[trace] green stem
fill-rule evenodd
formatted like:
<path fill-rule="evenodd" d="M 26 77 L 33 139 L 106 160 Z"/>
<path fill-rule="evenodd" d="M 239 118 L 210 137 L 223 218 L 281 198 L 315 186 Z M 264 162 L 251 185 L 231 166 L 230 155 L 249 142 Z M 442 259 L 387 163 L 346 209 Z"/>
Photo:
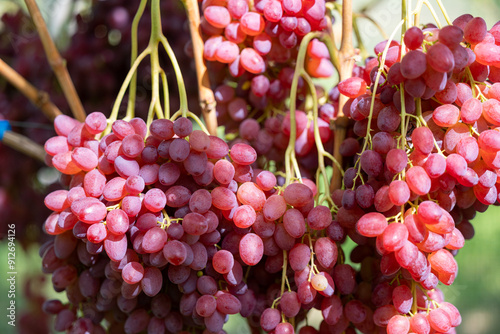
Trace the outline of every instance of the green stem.
<path fill-rule="evenodd" d="M 285 250 L 283 250 L 283 265 L 282 270 L 281 289 L 281 296 L 283 295 L 285 288 L 286 277 L 287 267 L 288 258 L 287 255 L 287 251 Z"/>
<path fill-rule="evenodd" d="M 418 306 L 417 301 L 417 288 L 416 283 L 417 282 L 413 281 L 411 283 L 411 288 L 413 299 L 411 311 L 414 314 L 416 314 L 418 310 L 417 307 Z"/>
<path fill-rule="evenodd" d="M 158 118 L 163 118 L 163 112 L 161 108 L 159 92 L 160 91 L 159 84 L 160 69 L 158 51 L 158 46 L 159 45 L 155 44 L 151 46 L 152 50 L 151 55 L 151 69 L 152 91 L 152 101 L 155 101 L 154 105 L 154 109 L 156 110 Z"/>
<path fill-rule="evenodd" d="M 442 26 L 438 16 L 437 15 L 434 9 L 430 3 L 426 0 L 424 0 L 423 3 L 424 4 L 425 4 L 431 13 L 433 17 L 436 22 L 436 24 L 440 30 Z"/>
<path fill-rule="evenodd" d="M 141 2 L 132 23 L 131 32 L 131 64 L 133 64 L 137 58 L 138 48 L 137 36 L 138 26 L 140 20 L 144 12 L 148 0 L 141 0 Z M 137 83 L 137 74 L 135 71 L 131 79 L 128 100 L 126 119 L 133 119 L 135 112 L 136 91 Z"/>
<path fill-rule="evenodd" d="M 146 125 L 147 123 L 147 130 L 148 128 L 147 136 L 149 136 L 149 132 L 150 126 L 154 118 L 154 115 L 155 105 L 157 102 L 156 98 L 153 97 L 151 100 L 150 105 L 148 111 L 148 115 Z"/>
<path fill-rule="evenodd" d="M 408 15 L 407 0 L 402 0 L 401 13 L 401 17 L 404 22 L 401 31 L 401 45 L 403 45 L 403 37 L 404 33 L 408 30 L 408 22 L 407 17 Z M 404 47 L 401 47 L 402 51 L 403 51 Z"/>
<path fill-rule="evenodd" d="M 295 168 L 295 175 L 299 176 L 299 180 L 301 179 L 299 175 L 298 165 L 296 161 L 295 154 L 296 130 L 296 104 L 298 81 L 302 73 L 306 54 L 307 46 L 312 39 L 321 35 L 317 32 L 307 34 L 302 40 L 297 57 L 295 70 L 292 82 L 290 96 L 290 137 L 288 146 L 285 152 L 285 166 L 286 178 L 285 187 L 291 182 L 292 176 L 292 161 Z"/>
<path fill-rule="evenodd" d="M 315 142 L 318 153 L 318 167 L 320 170 L 322 175 L 325 188 L 325 194 L 327 197 L 331 197 L 329 186 L 328 178 L 326 172 L 324 159 L 325 153 L 324 147 L 322 143 L 319 131 L 318 120 L 318 101 L 315 87 L 313 82 L 310 76 L 303 70 L 302 72 L 302 76 L 308 85 L 312 97 L 313 107 L 313 116 L 314 134 Z M 323 203 L 317 203 L 320 205 Z"/>
<path fill-rule="evenodd" d="M 162 31 L 161 18 L 160 4 L 160 0 L 152 0 L 151 3 L 151 29 L 150 44 L 157 44 L 160 40 L 163 35 Z"/>
<path fill-rule="evenodd" d="M 436 0 L 437 3 L 440 8 L 443 15 L 444 16 L 446 21 L 448 25 L 452 25 L 452 21 L 450 19 L 444 6 L 443 5 L 441 0 Z"/>
<path fill-rule="evenodd" d="M 416 114 L 417 126 L 421 126 L 421 122 L 420 118 L 422 117 L 422 111 L 421 98 L 417 98 L 416 101 Z"/>
<path fill-rule="evenodd" d="M 169 97 L 168 84 L 166 74 L 164 70 L 160 70 L 160 74 L 162 82 L 163 94 L 164 110 L 165 114 L 165 118 L 169 119 L 170 117 L 170 112 Z"/>
<path fill-rule="evenodd" d="M 188 106 L 187 95 L 185 87 L 184 82 L 180 68 L 174 53 L 171 47 L 166 38 L 162 35 L 160 38 L 160 41 L 164 47 L 172 63 L 175 73 L 178 85 L 179 94 L 180 100 L 180 109 L 182 112 L 182 116 L 186 117 L 188 110 Z"/>
<path fill-rule="evenodd" d="M 186 115 L 186 116 L 191 118 L 200 126 L 201 130 L 205 132 L 207 135 L 211 135 L 210 134 L 204 123 L 203 123 L 197 115 L 189 111 L 188 111 Z"/>

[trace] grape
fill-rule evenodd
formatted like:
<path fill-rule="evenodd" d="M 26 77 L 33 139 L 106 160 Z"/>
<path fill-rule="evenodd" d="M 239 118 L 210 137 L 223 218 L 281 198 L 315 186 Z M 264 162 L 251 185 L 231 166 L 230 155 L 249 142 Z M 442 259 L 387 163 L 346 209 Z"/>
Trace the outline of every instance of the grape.
<path fill-rule="evenodd" d="M 122 276 L 123 280 L 129 284 L 133 284 L 137 283 L 141 281 L 144 275 L 144 269 L 142 265 L 140 263 L 136 262 L 128 262 L 122 270 Z"/>
<path fill-rule="evenodd" d="M 239 250 L 241 258 L 246 264 L 251 266 L 255 265 L 259 262 L 263 255 L 264 250 L 264 246 L 262 240 L 258 235 L 251 233 L 244 235 L 239 244 Z"/>
<path fill-rule="evenodd" d="M 457 154 L 450 154 L 446 159 L 446 171 L 451 175 L 455 177 L 459 177 L 464 175 L 466 173 L 467 169 L 467 163 L 463 157 Z"/>
<path fill-rule="evenodd" d="M 257 155 L 255 151 L 251 146 L 244 144 L 235 144 L 231 149 L 230 156 L 233 161 L 241 165 L 249 165 L 255 162 Z"/>
<path fill-rule="evenodd" d="M 285 212 L 283 219 L 283 225 L 288 234 L 295 238 L 303 237 L 302 236 L 305 232 L 306 227 L 305 226 L 305 221 L 304 217 L 300 211 L 296 209 L 290 209 Z"/>
<path fill-rule="evenodd" d="M 426 69 L 426 56 L 422 51 L 412 50 L 403 57 L 401 61 L 401 75 L 407 79 L 416 79 L 424 73 Z"/>
<path fill-rule="evenodd" d="M 122 199 L 126 194 L 125 185 L 127 180 L 121 177 L 115 177 L 107 182 L 103 189 L 103 194 L 102 194 L 105 199 L 109 201 L 116 201 Z M 75 201 L 72 205 L 76 203 L 78 201 Z M 83 200 L 89 200 L 87 199 L 89 198 L 85 199 Z"/>
<path fill-rule="evenodd" d="M 248 13 L 248 5 L 246 1 L 238 0 L 229 0 L 227 3 L 227 7 L 232 18 L 236 19 L 240 19 L 247 11 Z"/>
<path fill-rule="evenodd" d="M 262 33 L 254 37 L 253 42 L 253 48 L 260 56 L 267 55 L 271 51 L 272 47 L 272 40 L 266 33 Z M 257 79 L 259 86 L 259 90 L 253 87 L 258 84 L 252 81 L 252 92 L 258 96 L 264 96 L 263 92 L 265 89 L 267 93 L 268 88 L 269 90 L 270 83 L 266 77 L 267 81 L 263 79 Z M 261 78 L 266 78 L 262 75 L 258 75 L 260 76 L 254 77 L 254 79 L 258 77 Z M 238 32 L 239 34 L 240 30 L 239 28 Z M 241 34 L 245 34 L 242 31 Z M 227 27 L 226 30 L 227 32 Z M 266 88 L 267 85 L 267 89 Z"/>
<path fill-rule="evenodd" d="M 143 241 L 143 250 L 147 253 L 154 253 L 158 252 L 162 250 L 167 241 L 167 235 L 164 230 L 159 227 L 154 226 L 145 233 Z"/>
<path fill-rule="evenodd" d="M 435 96 L 438 101 L 443 104 L 449 104 L 455 102 L 457 98 L 457 89 L 455 83 L 449 80 L 448 80 L 444 89 L 440 91 L 435 93 Z"/>
<path fill-rule="evenodd" d="M 386 165 L 389 171 L 396 174 L 402 171 L 406 167 L 408 162 L 408 158 L 405 151 L 401 149 L 392 149 L 387 153 L 386 160 Z"/>
<path fill-rule="evenodd" d="M 72 159 L 72 153 L 68 151 L 66 152 L 58 153 L 53 157 L 51 161 L 53 166 L 59 171 L 66 174 L 71 175 L 79 173 L 81 170 Z"/>
<path fill-rule="evenodd" d="M 362 216 L 360 220 L 356 224 L 356 229 L 358 233 L 364 236 L 370 237 L 374 237 L 379 235 L 383 233 L 388 224 L 386 218 L 381 214 L 377 212 L 371 212 L 373 213 L 368 213 Z"/>
<path fill-rule="evenodd" d="M 377 176 L 382 172 L 382 167 L 383 165 L 382 158 L 379 153 L 376 152 L 371 150 L 366 150 L 366 151 L 362 153 L 360 161 L 361 165 L 361 168 L 370 176 L 376 177 Z"/>
<path fill-rule="evenodd" d="M 437 309 L 431 310 L 428 316 L 428 320 L 431 327 L 436 330 L 440 331 L 445 332 L 451 329 L 451 320 L 449 315 L 443 309 L 439 308 Z"/>
<path fill-rule="evenodd" d="M 164 208 L 167 201 L 167 198 L 164 192 L 163 192 L 159 189 L 151 189 L 146 192 L 146 193 L 144 197 L 143 203 L 146 208 L 152 212 L 158 212 L 162 210 Z"/>
<path fill-rule="evenodd" d="M 439 37 L 438 35 L 439 42 L 451 48 L 455 47 L 461 43 L 464 36 L 464 33 L 462 29 L 458 27 L 453 25 L 449 25 L 442 28 L 439 32 Z"/>
<path fill-rule="evenodd" d="M 204 295 L 197 300 L 196 305 L 196 311 L 200 316 L 204 317 L 208 317 L 210 316 L 216 311 L 217 303 L 214 297 L 209 295 Z"/>
<path fill-rule="evenodd" d="M 316 258 L 323 268 L 333 268 L 336 264 L 338 252 L 337 245 L 328 238 L 323 237 L 318 239 L 317 239 L 314 246 L 314 250 L 316 254 Z"/>
<path fill-rule="evenodd" d="M 234 210 L 233 216 L 233 220 L 236 226 L 242 228 L 246 228 L 252 226 L 256 220 L 256 215 L 255 211 L 253 207 L 249 205 L 242 205 Z M 265 205 L 264 208 L 265 210 Z"/>
<path fill-rule="evenodd" d="M 431 185 L 431 180 L 424 169 L 419 166 L 414 166 L 407 170 L 406 178 L 406 182 L 411 191 L 419 195 L 424 195 L 429 193 Z"/>
<path fill-rule="evenodd" d="M 71 210 L 74 215 L 81 221 L 86 223 L 91 224 L 99 222 L 105 218 L 107 211 L 105 205 L 101 202 L 94 198 L 89 197 L 81 199 L 74 201 L 71 205 Z"/>
<path fill-rule="evenodd" d="M 306 205 L 313 197 L 312 191 L 305 185 L 298 183 L 293 183 L 286 187 L 284 192 L 284 196 L 286 203 L 295 207 L 302 207 Z"/>
<path fill-rule="evenodd" d="M 312 229 L 317 230 L 322 230 L 326 228 L 330 225 L 332 220 L 332 216 L 330 210 L 325 206 L 316 206 L 308 213 L 307 218 L 308 224 Z"/>
<path fill-rule="evenodd" d="M 234 263 L 234 259 L 232 254 L 229 252 L 225 250 L 221 250 L 214 254 L 214 256 L 212 262 L 215 270 L 220 273 L 222 274 L 226 274 L 230 272 L 233 267 Z"/>
<path fill-rule="evenodd" d="M 367 314 L 366 309 L 362 302 L 358 300 L 351 300 L 345 305 L 344 309 L 345 317 L 350 321 L 355 324 L 358 324 L 364 321 L 365 321 Z"/>
<path fill-rule="evenodd" d="M 231 19 L 230 13 L 227 8 L 220 6 L 209 6 L 204 9 L 203 13 L 204 17 L 213 27 L 220 28 L 224 28 L 230 23 Z"/>
<path fill-rule="evenodd" d="M 433 269 L 439 272 L 448 274 L 452 274 L 456 273 L 457 267 L 456 262 L 450 252 L 442 249 L 429 255 L 428 259 Z"/>
<path fill-rule="evenodd" d="M 236 297 L 231 294 L 227 293 L 220 293 L 217 297 L 217 311 L 218 311 L 224 314 L 236 314 L 240 311 L 241 307 L 241 303 L 240 302 Z"/>
<path fill-rule="evenodd" d="M 306 268 L 310 261 L 311 253 L 309 247 L 304 244 L 297 244 L 289 251 L 289 259 L 291 268 L 295 271 L 300 271 Z"/>
<path fill-rule="evenodd" d="M 256 211 L 262 210 L 266 202 L 266 198 L 265 194 L 255 183 L 251 182 L 244 182 L 238 189 L 237 193 L 237 197 L 240 202 L 245 205 L 249 205 Z M 286 194 L 285 199 L 286 201 Z"/>
<path fill-rule="evenodd" d="M 411 50 L 414 50 L 420 47 L 423 41 L 424 37 L 424 36 L 420 28 L 413 26 L 406 31 L 404 35 L 404 42 L 407 47 Z"/>
<path fill-rule="evenodd" d="M 343 309 L 342 304 L 338 296 L 332 296 L 327 298 L 324 298 L 321 304 L 321 311 L 325 322 L 331 325 L 337 323 L 342 315 Z"/>
<path fill-rule="evenodd" d="M 98 223 L 90 226 L 87 231 L 87 239 L 91 242 L 96 244 L 100 243 L 106 239 L 107 235 L 107 230 L 104 224 Z"/>
<path fill-rule="evenodd" d="M 387 333 L 393 334 L 402 333 L 408 333 L 408 332 L 410 328 L 410 323 L 407 317 L 400 315 L 396 315 L 390 319 L 387 325 Z"/>
<path fill-rule="evenodd" d="M 229 41 L 224 41 L 219 44 L 215 53 L 215 60 L 216 60 L 222 63 L 231 63 L 238 57 L 239 53 L 239 49 L 237 44 L 233 42 Z M 194 131 L 198 131 L 200 130 L 196 130 Z"/>
<path fill-rule="evenodd" d="M 395 180 L 397 181 L 392 181 L 389 186 L 389 188 L 388 195 L 390 200 L 393 204 L 397 206 L 400 205 L 404 205 L 409 199 L 411 194 L 410 193 L 410 189 L 405 181 L 399 180 Z"/>
<path fill-rule="evenodd" d="M 476 44 L 481 42 L 485 37 L 487 33 L 487 29 L 486 22 L 481 17 L 476 17 L 469 20 L 465 26 L 463 30 L 464 30 L 464 39 L 468 42 L 472 44 Z"/>
<path fill-rule="evenodd" d="M 456 106 L 449 104 L 445 104 L 435 109 L 431 117 L 438 126 L 446 127 L 450 127 L 454 125 L 459 121 L 460 117 L 460 110 Z"/>
<path fill-rule="evenodd" d="M 365 93 L 367 84 L 366 83 L 363 79 L 355 77 L 353 77 L 342 81 L 338 84 L 339 92 L 348 97 L 353 98 L 357 97 Z"/>

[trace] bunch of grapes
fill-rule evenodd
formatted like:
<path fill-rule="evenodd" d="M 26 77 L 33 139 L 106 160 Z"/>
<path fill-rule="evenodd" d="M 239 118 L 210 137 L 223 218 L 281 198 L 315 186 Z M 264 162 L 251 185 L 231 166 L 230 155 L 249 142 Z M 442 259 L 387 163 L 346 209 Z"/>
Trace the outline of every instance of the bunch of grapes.
<path fill-rule="evenodd" d="M 202 4 L 203 15 L 201 25 L 202 30 L 209 38 L 205 41 L 204 55 L 205 59 L 228 65 L 229 73 L 234 77 L 238 77 L 245 73 L 258 74 L 271 72 L 269 68 L 277 64 L 283 64 L 290 63 L 303 36 L 313 31 L 320 31 L 326 28 L 327 24 L 325 17 L 325 0 L 306 1 L 296 0 L 288 0 L 283 2 L 275 0 L 263 0 L 250 3 L 245 0 L 205 0 Z M 333 72 L 333 67 L 329 60 L 329 54 L 319 56 L 311 56 L 311 73 L 318 73 L 320 77 L 329 77 Z"/>
<path fill-rule="evenodd" d="M 269 308 L 266 292 L 268 282 L 248 283 L 244 277 L 264 271 L 268 277 L 281 276 L 282 268 L 288 260 L 296 277 L 287 279 L 288 290 L 277 295 L 277 302 L 286 318 L 294 318 L 305 304 L 312 308 L 315 300 L 323 300 L 325 305 L 340 301 L 334 293 L 334 283 L 328 271 L 333 268 L 337 260 L 337 247 L 333 239 L 320 235 L 332 222 L 331 210 L 325 206 L 314 206 L 315 185 L 311 182 L 294 183 L 280 189 L 273 173 L 266 171 L 254 172 L 251 166 L 257 159 L 257 152 L 249 145 L 238 143 L 229 148 L 223 140 L 192 129 L 192 123 L 186 118 L 154 120 L 148 130 L 143 119 L 135 118 L 129 122 L 118 120 L 111 125 L 112 132 L 98 140 L 94 137 L 106 129 L 106 117 L 96 111 L 88 115 L 84 124 L 60 115 L 55 121 L 56 136 L 46 142 L 45 149 L 54 167 L 69 177 L 69 190 L 56 190 L 45 198 L 45 205 L 53 211 L 44 224 L 45 231 L 56 238 L 42 247 L 44 272 L 52 274 L 52 282 L 56 291 L 66 291 L 70 304 L 83 304 L 84 318 L 77 319 L 76 308 L 67 307 L 54 300 L 48 301 L 44 308 L 56 315 L 56 330 L 78 331 L 94 322 L 94 331 L 102 330 L 98 322 L 109 315 L 113 317 L 111 328 L 129 333 L 169 331 L 175 333 L 183 329 L 205 327 L 211 332 L 221 332 L 227 314 L 240 313 L 244 316 L 262 316 L 263 328 L 288 330 L 290 323 L 279 324 L 282 318 L 276 307 L 263 312 L 255 307 L 259 304 Z"/>
<path fill-rule="evenodd" d="M 493 27 L 489 33 L 483 18 L 465 15 L 456 19 L 453 24 L 442 28 L 429 27 L 422 29 L 414 26 L 405 32 L 403 46 L 394 41 L 383 42 L 374 49 L 380 56 L 370 78 L 353 77 L 338 84 L 339 92 L 351 98 L 342 110 L 354 121 L 353 132 L 365 138 L 361 146 L 355 138 L 346 138 L 340 151 L 347 157 L 356 155 L 354 166 L 346 170 L 344 177 L 345 190 L 337 191 L 334 195 L 340 207 L 337 216 L 340 225 L 352 231 L 350 235 L 359 246 L 351 252 L 351 259 L 361 263 L 362 284 L 366 284 L 364 294 L 372 300 L 361 300 L 365 307 L 371 304 L 375 326 L 387 326 L 387 333 L 428 333 L 430 328 L 438 332 L 450 332 L 462 322 L 459 313 L 452 304 L 445 302 L 437 286 L 439 281 L 447 286 L 454 282 L 458 269 L 454 256 L 464 245 L 464 240 L 473 237 L 473 228 L 469 221 L 475 214 L 498 201 L 497 175 L 499 166 L 495 162 L 500 146 L 500 136 L 496 130 L 500 109 L 495 90 L 497 83 L 495 63 L 492 52 L 498 48 L 493 35 L 497 28 Z M 368 285 L 376 276 L 383 279 L 375 285 Z"/>

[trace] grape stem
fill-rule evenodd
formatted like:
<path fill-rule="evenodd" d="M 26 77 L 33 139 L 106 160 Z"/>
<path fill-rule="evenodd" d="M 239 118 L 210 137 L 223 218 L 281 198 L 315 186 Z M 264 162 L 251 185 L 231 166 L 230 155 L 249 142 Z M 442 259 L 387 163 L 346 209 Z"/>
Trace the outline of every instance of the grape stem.
<path fill-rule="evenodd" d="M 38 108 L 42 111 L 49 120 L 53 121 L 56 116 L 63 114 L 56 105 L 52 103 L 48 94 L 44 91 L 39 90 L 28 82 L 27 80 L 11 67 L 0 58 L 0 73 L 6 80 L 20 91 L 24 95 Z"/>
<path fill-rule="evenodd" d="M 140 20 L 144 12 L 148 0 L 142 0 L 132 22 L 131 33 L 131 64 L 133 64 L 137 58 L 138 48 L 137 36 L 138 26 Z M 135 111 L 136 91 L 137 85 L 137 75 L 134 71 L 130 84 L 128 100 L 127 113 L 126 118 L 131 119 L 134 117 Z"/>
<path fill-rule="evenodd" d="M 296 130 L 296 104 L 297 90 L 299 78 L 303 73 L 303 69 L 307 47 L 307 46 L 312 39 L 320 36 L 320 33 L 309 33 L 302 39 L 297 57 L 295 70 L 291 86 L 290 97 L 290 105 L 289 109 L 290 115 L 290 136 L 288 146 L 285 152 L 285 165 L 286 181 L 284 187 L 290 184 L 293 177 L 292 172 L 292 163 L 294 168 L 293 172 L 301 182 L 301 175 L 295 155 L 295 144 L 297 135 Z"/>
<path fill-rule="evenodd" d="M 189 20 L 189 24 L 194 57 L 197 76 L 199 96 L 199 101 L 204 119 L 210 134 L 216 136 L 218 127 L 216 113 L 216 103 L 213 91 L 210 87 L 210 80 L 205 63 L 203 59 L 203 52 L 204 44 L 200 34 L 200 17 L 198 1 L 196 0 L 183 0 Z"/>
<path fill-rule="evenodd" d="M 164 111 L 166 115 L 170 115 L 169 95 L 167 78 L 166 75 L 165 71 L 162 69 L 160 70 L 160 74 L 162 82 L 163 91 Z"/>
<path fill-rule="evenodd" d="M 182 74 L 178 62 L 172 49 L 165 36 L 161 33 L 160 40 L 171 61 L 175 74 L 177 81 L 179 93 L 180 105 L 180 110 L 182 113 L 183 117 L 187 117 L 188 109 L 187 95 Z M 153 0 L 158 1 L 160 0 Z M 160 26 L 161 28 L 161 23 Z M 159 12 L 159 8 L 158 11 Z"/>
<path fill-rule="evenodd" d="M 325 192 L 321 197 L 318 191 L 318 199 L 317 204 L 321 205 L 325 199 L 334 206 L 331 196 L 328 179 L 326 172 L 324 158 L 326 155 L 326 153 L 320 136 L 318 124 L 318 101 L 315 87 L 311 77 L 309 76 L 307 72 L 302 69 L 302 76 L 308 85 L 310 92 L 312 96 L 313 110 L 313 115 L 314 137 L 316 146 L 318 153 L 318 168 L 319 172 L 322 176 L 325 187 Z M 343 170 L 339 163 L 330 155 L 328 156 L 333 159 L 332 161 L 337 163 L 337 168 L 339 168 L 343 176 Z"/>
<path fill-rule="evenodd" d="M 180 111 L 183 116 L 187 117 L 188 113 L 188 107 L 186 91 L 180 68 L 174 53 L 162 31 L 160 4 L 160 0 L 151 0 L 151 33 L 149 43 L 147 47 L 139 56 L 135 57 L 134 48 L 136 49 L 136 42 L 132 48 L 132 56 L 133 62 L 128 74 L 123 83 L 113 106 L 112 112 L 108 121 L 108 126 L 103 135 L 108 134 L 111 130 L 111 125 L 117 118 L 121 103 L 127 88 L 130 88 L 132 97 L 129 96 L 129 100 L 126 119 L 133 117 L 135 106 L 136 75 L 137 69 L 142 60 L 148 55 L 150 55 L 152 88 L 152 96 L 146 124 L 149 126 L 153 121 L 155 112 L 158 118 L 170 118 L 170 109 L 167 107 L 169 102 L 168 85 L 165 73 L 161 67 L 159 61 L 159 45 L 161 44 L 165 50 L 172 64 L 178 84 L 180 104 Z M 136 35 L 137 31 L 137 26 L 147 1 L 142 0 L 134 19 L 132 30 L 132 34 Z M 163 95 L 166 115 L 164 113 L 161 104 L 160 91 L 160 77 L 163 88 Z"/>
<path fill-rule="evenodd" d="M 439 29 L 442 27 L 441 23 L 434 9 L 430 3 L 426 0 L 420 0 L 417 4 L 416 8 L 414 12 L 415 16 L 415 25 L 417 25 L 418 24 L 421 10 L 423 4 L 425 4 L 431 13 Z"/>
<path fill-rule="evenodd" d="M 44 48 L 49 63 L 60 85 L 66 99 L 73 114 L 76 119 L 82 122 L 86 119 L 86 114 L 80 99 L 77 93 L 66 66 L 66 61 L 62 58 L 53 41 L 48 31 L 47 27 L 38 7 L 35 0 L 25 0 L 26 5 L 36 27 Z"/>
<path fill-rule="evenodd" d="M 441 11 L 448 25 L 452 25 L 452 21 L 450 19 L 449 15 L 448 15 L 446 10 L 441 0 L 436 0 L 437 3 L 440 8 Z"/>
<path fill-rule="evenodd" d="M 45 157 L 46 153 L 43 147 L 27 137 L 15 132 L 9 131 L 5 131 L 3 134 L 2 143 L 26 155 L 36 159 L 42 162 L 45 162 Z"/>
<path fill-rule="evenodd" d="M 281 296 L 283 295 L 285 288 L 285 282 L 288 283 L 287 276 L 286 277 L 287 267 L 288 258 L 287 255 L 287 251 L 285 250 L 283 250 L 283 263 L 282 270 L 281 289 Z M 289 288 L 290 290 L 290 287 Z"/>

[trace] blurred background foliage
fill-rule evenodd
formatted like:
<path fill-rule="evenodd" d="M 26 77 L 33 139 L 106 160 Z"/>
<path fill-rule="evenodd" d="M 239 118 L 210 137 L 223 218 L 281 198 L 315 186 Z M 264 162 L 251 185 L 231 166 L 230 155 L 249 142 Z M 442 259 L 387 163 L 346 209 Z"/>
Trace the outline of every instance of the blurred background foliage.
<path fill-rule="evenodd" d="M 500 329 L 500 244 L 498 240 L 500 233 L 500 207 L 491 207 L 487 212 L 478 214 L 473 221 L 475 235 L 456 256 L 460 270 L 455 283 L 450 287 L 441 286 L 447 299 L 460 309 L 463 319 L 462 326 L 457 329 L 458 334 L 490 334 L 499 333 Z M 50 276 L 44 276 L 41 271 L 41 262 L 38 253 L 38 245 L 32 244 L 27 247 L 21 247 L 18 242 L 16 252 L 16 261 L 17 279 L 16 286 L 17 328 L 13 328 L 7 324 L 7 318 L 3 314 L 0 323 L 0 333 L 36 333 L 37 329 L 28 330 L 23 325 L 23 316 L 28 313 L 39 320 L 40 329 L 46 326 L 47 319 L 40 314 L 40 306 L 43 298 L 62 297 L 51 289 Z M 87 12 L 91 5 L 91 0 L 44 0 L 38 2 L 51 34 L 55 39 L 59 48 L 64 49 L 70 44 L 72 35 L 76 29 L 75 14 Z M 378 22 L 389 36 L 400 19 L 401 13 L 401 0 L 354 0 L 355 11 L 365 13 Z M 484 17 L 489 27 L 500 19 L 500 0 L 442 0 L 451 20 L 464 13 Z M 7 245 L 4 239 L 0 244 L 0 309 L 5 311 L 8 304 L 7 294 L 9 289 L 6 275 L 9 270 L 7 266 Z M 371 53 L 375 44 L 383 39 L 380 34 L 367 19 L 360 18 L 359 29 L 366 49 Z M 242 318 L 232 317 L 226 332 L 244 334 L 249 333 L 246 323 Z M 24 7 L 23 1 L 14 1 L 0 0 L 0 16 L 7 12 L 14 12 Z M 422 23 L 435 22 L 424 5 L 420 21 Z M 0 24 L 0 34 L 9 34 L 8 30 Z M 438 6 L 434 1 L 430 1 L 436 10 L 440 14 Z M 137 1 L 130 1 L 130 6 L 137 6 Z M 440 15 L 441 22 L 445 23 L 444 17 Z M 12 36 L 12 38 L 22 38 L 22 36 Z M 347 249 L 353 245 L 346 244 Z M 28 202 L 25 209 L 29 210 Z M 411 1 L 414 6 L 416 1 Z"/>

